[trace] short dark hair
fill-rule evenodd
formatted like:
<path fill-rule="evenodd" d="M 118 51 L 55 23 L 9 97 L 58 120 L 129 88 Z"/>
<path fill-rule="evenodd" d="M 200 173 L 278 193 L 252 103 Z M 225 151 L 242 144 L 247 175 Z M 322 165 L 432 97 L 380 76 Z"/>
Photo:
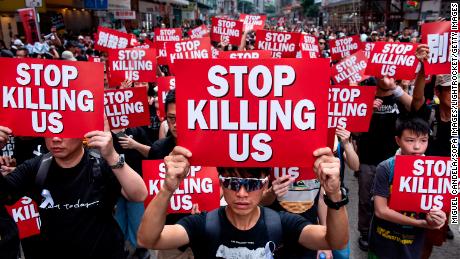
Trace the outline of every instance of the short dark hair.
<path fill-rule="evenodd" d="M 404 130 L 409 130 L 413 132 L 418 136 L 423 135 L 428 135 L 430 132 L 430 128 L 428 122 L 418 117 L 408 117 L 404 118 L 399 118 L 396 122 L 396 136 L 401 137 L 403 133 Z"/>
<path fill-rule="evenodd" d="M 168 105 L 171 104 L 175 104 L 176 102 L 175 93 L 175 89 L 171 90 L 170 90 L 167 95 L 165 99 L 165 113 L 169 112 L 168 111 Z"/>
<path fill-rule="evenodd" d="M 219 167 L 217 168 L 219 175 L 223 175 L 233 177 L 254 178 L 262 178 L 264 177 L 269 176 L 270 172 L 271 172 L 271 168 L 259 167 L 261 168 L 245 168 L 225 167 Z"/>

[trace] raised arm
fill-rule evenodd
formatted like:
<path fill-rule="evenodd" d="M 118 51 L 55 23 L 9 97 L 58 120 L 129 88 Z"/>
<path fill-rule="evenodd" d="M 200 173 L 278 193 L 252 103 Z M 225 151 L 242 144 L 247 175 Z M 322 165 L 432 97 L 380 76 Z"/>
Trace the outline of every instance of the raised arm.
<path fill-rule="evenodd" d="M 411 109 L 414 111 L 418 111 L 422 106 L 425 102 L 424 92 L 425 88 L 425 75 L 424 66 L 423 62 L 428 58 L 429 53 L 429 49 L 427 45 L 426 44 L 422 44 L 417 47 L 416 57 L 419 59 L 420 63 L 420 69 L 418 73 L 415 81 L 415 85 L 413 93 L 413 97 L 411 105 Z"/>

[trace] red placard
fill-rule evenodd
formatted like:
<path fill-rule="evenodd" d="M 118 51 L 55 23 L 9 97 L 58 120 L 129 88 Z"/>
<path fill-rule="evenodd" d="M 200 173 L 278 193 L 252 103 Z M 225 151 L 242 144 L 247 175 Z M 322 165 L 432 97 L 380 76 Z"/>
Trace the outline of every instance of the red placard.
<path fill-rule="evenodd" d="M 187 85 L 187 88 L 176 92 L 178 145 L 191 149 L 193 156 L 190 160 L 192 164 L 209 166 L 249 167 L 286 166 L 300 166 L 311 167 L 314 159 L 312 154 L 315 149 L 326 146 L 327 124 L 327 89 L 324 85 L 329 85 L 329 62 L 324 59 L 301 60 L 297 59 L 282 59 L 240 60 L 219 59 L 198 61 L 194 60 L 176 62 L 176 85 Z"/>
<path fill-rule="evenodd" d="M 265 59 L 272 58 L 272 56 L 271 51 L 261 50 L 257 50 L 253 51 L 225 51 L 219 52 L 219 58 L 228 59 Z"/>
<path fill-rule="evenodd" d="M 219 56 L 220 51 L 211 45 L 212 57 L 214 59 L 218 58 Z"/>
<path fill-rule="evenodd" d="M 375 45 L 375 42 L 362 42 L 361 45 L 361 50 L 364 51 L 366 58 L 369 59 L 370 57 L 371 52 L 373 49 Z"/>
<path fill-rule="evenodd" d="M 371 54 L 365 73 L 367 75 L 374 76 L 380 78 L 384 76 L 390 77 L 396 79 L 404 79 L 409 80 L 414 79 L 417 66 L 419 62 L 415 55 L 417 46 L 417 44 L 407 43 L 398 43 L 376 42 Z"/>
<path fill-rule="evenodd" d="M 209 30 L 206 25 L 202 25 L 188 31 L 188 34 L 191 39 L 207 37 L 209 36 Z"/>
<path fill-rule="evenodd" d="M 331 71 L 331 75 L 332 79 L 335 84 L 342 84 L 346 85 L 352 83 L 357 84 L 366 79 L 370 77 L 365 74 L 365 70 L 367 66 L 368 58 L 365 56 L 364 52 L 360 50 L 354 54 L 343 59 L 332 67 Z"/>
<path fill-rule="evenodd" d="M 16 223 L 18 227 L 20 239 L 26 238 L 32 236 L 40 234 L 41 221 L 37 204 L 29 197 L 24 196 L 17 202 L 11 206 L 5 206 L 8 212 L 13 219 Z"/>
<path fill-rule="evenodd" d="M 289 175 L 297 181 L 316 179 L 316 176 L 312 168 L 289 167 L 274 167 L 271 172 L 270 175 L 270 179 L 273 180 L 286 175 Z"/>
<path fill-rule="evenodd" d="M 13 130 L 15 136 L 79 138 L 88 132 L 94 130 L 103 130 L 103 96 L 104 82 L 103 63 L 97 63 L 53 60 L 35 59 L 20 59 L 0 58 L 0 66 L 2 70 L 0 77 L 0 84 L 2 88 L 0 92 L 0 120 L 3 126 L 7 126 Z"/>
<path fill-rule="evenodd" d="M 37 22 L 36 12 L 34 8 L 25 8 L 23 9 L 18 9 L 18 12 L 22 22 L 27 43 L 32 44 L 32 45 L 36 42 L 40 42 L 40 30 L 39 32 L 40 27 Z"/>
<path fill-rule="evenodd" d="M 100 26 L 99 25 L 97 32 L 95 36 L 94 49 L 102 51 L 107 51 L 110 49 L 119 49 L 130 48 L 138 45 L 138 43 L 135 35 L 126 33 Z"/>
<path fill-rule="evenodd" d="M 202 38 L 187 40 L 183 40 L 179 42 L 170 42 L 166 43 L 166 48 L 168 56 L 168 65 L 172 73 L 176 72 L 175 71 L 174 64 L 177 60 L 186 59 L 210 59 L 212 54 L 211 53 L 211 45 L 210 40 L 207 36 L 206 38 Z"/>
<path fill-rule="evenodd" d="M 389 207 L 398 211 L 427 212 L 431 209 L 440 209 L 448 213 L 451 211 L 451 200 L 459 196 L 451 194 L 451 169 L 452 161 L 447 157 L 421 156 L 396 156 L 391 194 L 389 201 Z"/>
<path fill-rule="evenodd" d="M 264 30 L 260 30 L 256 32 L 255 49 L 268 50 L 272 51 L 272 57 L 277 58 L 295 58 L 297 52 L 299 48 L 300 33 L 277 32 Z"/>
<path fill-rule="evenodd" d="M 191 166 L 188 176 L 181 182 L 179 187 L 172 196 L 170 202 L 168 209 L 168 213 L 191 213 L 193 204 L 198 204 L 199 210 L 203 212 L 213 210 L 219 207 L 220 201 L 220 189 L 217 171 L 215 167 L 211 167 Z M 142 166 L 143 178 L 148 191 L 148 195 L 144 203 L 146 207 L 160 190 L 163 184 L 165 176 L 165 165 L 163 160 L 142 160 Z"/>
<path fill-rule="evenodd" d="M 329 92 L 328 128 L 333 128 L 340 126 L 351 132 L 366 132 L 368 131 L 373 111 L 373 102 L 375 98 L 376 88 L 375 86 L 330 86 Z"/>
<path fill-rule="evenodd" d="M 356 36 L 346 37 L 342 38 L 333 40 L 329 40 L 329 44 L 331 51 L 331 56 L 332 60 L 340 60 L 343 58 L 351 55 L 358 51 L 360 46 L 360 39 L 358 35 L 354 35 Z"/>
<path fill-rule="evenodd" d="M 101 57 L 97 56 L 89 56 L 88 59 L 89 63 L 90 62 L 105 63 L 101 60 Z"/>
<path fill-rule="evenodd" d="M 106 115 L 111 129 L 130 128 L 141 126 L 145 126 L 150 124 L 150 118 L 147 94 L 146 89 L 142 87 L 134 87 L 132 88 L 113 90 L 106 90 L 104 94 L 105 115 Z"/>
<path fill-rule="evenodd" d="M 244 14 L 240 14 L 240 18 L 239 19 L 244 25 L 244 30 L 246 31 L 253 30 L 255 31 L 264 29 L 264 27 L 266 19 L 266 15 L 254 15 Z"/>
<path fill-rule="evenodd" d="M 166 77 L 159 77 L 157 81 L 158 87 L 158 92 L 159 112 L 159 116 L 160 118 L 164 118 L 166 117 L 165 110 L 165 99 L 169 91 L 175 89 L 175 77 L 173 76 L 170 76 Z"/>
<path fill-rule="evenodd" d="M 299 41 L 300 49 L 302 52 L 302 57 L 305 57 L 316 58 L 320 56 L 318 40 L 316 36 L 302 34 L 300 38 L 300 43 Z"/>
<path fill-rule="evenodd" d="M 239 21 L 219 18 L 213 17 L 212 21 L 211 40 L 217 42 L 228 41 L 230 44 L 238 46 L 240 45 L 243 31 L 243 23 Z"/>
<path fill-rule="evenodd" d="M 139 45 L 134 47 L 134 48 L 149 49 L 155 49 L 155 44 L 151 41 L 147 39 L 144 39 L 143 43 Z"/>
<path fill-rule="evenodd" d="M 122 81 L 129 80 L 136 82 L 152 82 L 156 81 L 156 54 L 154 49 L 143 49 L 134 48 L 128 49 L 109 50 L 109 84 L 112 86 L 119 86 Z"/>
<path fill-rule="evenodd" d="M 157 50 L 158 64 L 164 65 L 168 65 L 166 47 L 166 42 L 176 42 L 181 40 L 182 38 L 182 29 L 180 28 L 156 28 L 154 32 L 155 36 L 155 45 Z"/>
<path fill-rule="evenodd" d="M 451 29 L 451 22 L 449 21 L 442 22 L 424 23 L 421 27 L 422 38 L 421 39 L 423 44 L 428 44 L 430 51 L 428 61 L 425 61 L 424 67 L 425 69 L 425 73 L 430 75 L 439 74 L 451 74 L 451 51 L 450 53 L 451 39 L 450 35 Z"/>

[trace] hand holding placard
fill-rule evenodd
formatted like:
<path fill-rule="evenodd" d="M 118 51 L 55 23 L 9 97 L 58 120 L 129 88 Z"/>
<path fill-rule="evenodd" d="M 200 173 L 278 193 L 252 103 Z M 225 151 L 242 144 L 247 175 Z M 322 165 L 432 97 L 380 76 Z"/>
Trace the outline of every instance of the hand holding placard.
<path fill-rule="evenodd" d="M 316 158 L 313 169 L 317 176 L 327 196 L 334 201 L 337 201 L 341 199 L 340 186 L 340 160 L 334 156 L 330 148 L 326 147 L 315 150 L 313 154 Z"/>
<path fill-rule="evenodd" d="M 186 177 L 188 172 L 190 168 L 190 164 L 187 158 L 191 158 L 192 154 L 189 150 L 185 148 L 180 146 L 176 146 L 170 154 L 164 158 L 164 160 L 166 167 L 166 172 L 167 176 L 162 187 L 163 188 L 172 194 L 173 194 L 180 184 L 182 180 Z"/>

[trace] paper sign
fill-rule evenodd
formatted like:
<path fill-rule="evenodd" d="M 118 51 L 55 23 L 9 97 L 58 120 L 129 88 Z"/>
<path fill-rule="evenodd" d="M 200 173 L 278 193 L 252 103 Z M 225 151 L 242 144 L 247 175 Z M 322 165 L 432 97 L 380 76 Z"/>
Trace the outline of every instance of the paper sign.
<path fill-rule="evenodd" d="M 389 207 L 394 210 L 400 211 L 423 212 L 427 212 L 431 209 L 440 209 L 449 214 L 451 208 L 451 200 L 458 196 L 451 195 L 451 171 L 452 161 L 447 157 L 421 156 L 396 156 L 391 195 L 389 201 Z"/>
<path fill-rule="evenodd" d="M 373 111 L 373 103 L 375 98 L 376 88 L 375 86 L 331 86 L 329 90 L 328 128 L 334 128 L 338 126 L 345 128 L 351 132 L 366 132 L 368 131 Z"/>
<path fill-rule="evenodd" d="M 117 90 L 106 90 L 104 94 L 105 115 L 106 115 L 111 129 L 130 128 L 141 126 L 145 126 L 150 124 L 150 118 L 147 93 L 145 88 L 136 87 Z"/>
<path fill-rule="evenodd" d="M 332 60 L 340 60 L 343 58 L 351 55 L 358 51 L 360 44 L 360 40 L 359 36 L 355 35 L 357 36 L 346 37 L 338 39 L 330 40 L 329 41 L 329 45 L 331 50 L 331 56 Z"/>
<path fill-rule="evenodd" d="M 202 25 L 200 26 L 195 28 L 188 31 L 188 36 L 192 39 L 207 37 L 209 36 L 209 31 L 206 25 Z"/>
<path fill-rule="evenodd" d="M 155 45 L 157 50 L 158 64 L 164 65 L 168 65 L 166 47 L 166 42 L 177 42 L 181 40 L 182 38 L 182 29 L 180 28 L 156 28 L 154 32 L 155 36 Z"/>
<path fill-rule="evenodd" d="M 36 42 L 40 42 L 40 27 L 37 22 L 37 16 L 36 12 L 34 8 L 26 8 L 22 9 L 18 9 L 18 12 L 22 22 L 27 43 L 32 44 L 32 45 Z"/>
<path fill-rule="evenodd" d="M 119 86 L 122 81 L 129 80 L 135 82 L 154 82 L 156 79 L 156 54 L 154 49 L 143 49 L 134 48 L 130 49 L 109 50 L 109 84 L 112 86 Z"/>
<path fill-rule="evenodd" d="M 244 14 L 240 14 L 240 18 L 239 19 L 244 25 L 244 30 L 246 31 L 253 30 L 255 31 L 264 29 L 264 27 L 266 19 L 266 15 L 254 15 Z"/>
<path fill-rule="evenodd" d="M 155 44 L 151 41 L 147 39 L 144 39 L 142 44 L 139 45 L 134 47 L 134 48 L 149 49 L 155 49 Z"/>
<path fill-rule="evenodd" d="M 243 23 L 239 21 L 234 20 L 224 19 L 214 17 L 212 20 L 211 41 L 219 42 L 228 41 L 232 45 L 239 46 L 241 42 L 241 39 L 243 31 Z"/>
<path fill-rule="evenodd" d="M 199 210 L 203 212 L 206 211 L 208 212 L 219 207 L 220 201 L 220 189 L 217 171 L 215 167 L 211 167 L 191 166 L 190 171 L 186 178 L 182 180 L 178 189 L 176 190 L 171 198 L 168 208 L 168 213 L 191 213 L 193 204 L 198 204 Z M 148 195 L 144 203 L 145 203 L 146 208 L 162 187 L 166 174 L 165 164 L 164 164 L 163 160 L 142 160 L 142 166 L 143 178 L 148 191 Z"/>
<path fill-rule="evenodd" d="M 177 60 L 186 59 L 210 59 L 212 54 L 211 53 L 211 45 L 210 40 L 207 36 L 206 38 L 201 38 L 189 40 L 185 40 L 178 42 L 170 42 L 166 43 L 166 48 L 168 56 L 168 65 L 172 74 L 176 73 L 174 65 Z"/>
<path fill-rule="evenodd" d="M 170 76 L 166 77 L 159 77 L 157 81 L 158 87 L 158 92 L 159 112 L 159 116 L 160 118 L 164 118 L 166 117 L 165 108 L 165 99 L 169 91 L 175 89 L 175 77 L 173 76 Z"/>
<path fill-rule="evenodd" d="M 424 67 L 425 69 L 425 73 L 430 75 L 439 74 L 451 74 L 451 51 L 450 53 L 451 39 L 450 35 L 451 21 L 445 21 L 447 22 L 442 22 L 424 23 L 421 30 L 422 34 L 422 44 L 428 44 L 430 51 L 428 61 L 425 61 Z"/>
<path fill-rule="evenodd" d="M 380 78 L 384 76 L 390 77 L 396 79 L 403 79 L 410 80 L 415 78 L 415 72 L 419 62 L 415 55 L 417 46 L 417 44 L 407 43 L 398 43 L 376 42 L 371 54 L 365 73 L 367 75 L 374 76 Z"/>
<path fill-rule="evenodd" d="M 305 57 L 316 58 L 320 56 L 319 46 L 317 37 L 310 35 L 306 35 L 302 34 L 300 38 L 300 43 L 299 41 L 300 47 L 301 52 L 302 50 L 302 57 Z M 304 55 L 307 54 L 309 55 Z"/>
<path fill-rule="evenodd" d="M 315 149 L 326 146 L 327 122 L 327 90 L 325 86 L 329 84 L 329 62 L 324 59 L 301 60 L 297 59 L 280 59 L 240 60 L 218 59 L 216 60 L 190 60 L 176 62 L 176 85 L 187 85 L 187 88 L 176 92 L 178 145 L 188 148 L 193 154 L 190 163 L 208 166 L 249 167 L 294 166 L 311 167 L 314 159 L 312 154 Z"/>
<path fill-rule="evenodd" d="M 107 51 L 110 49 L 119 49 L 130 48 L 138 45 L 138 43 L 135 35 L 125 33 L 115 30 L 100 26 L 99 25 L 95 38 L 94 49 L 102 51 Z"/>
<path fill-rule="evenodd" d="M 272 58 L 272 56 L 271 51 L 261 50 L 258 50 L 254 51 L 223 51 L 219 53 L 219 58 L 236 59 L 263 59 Z"/>
<path fill-rule="evenodd" d="M 312 168 L 291 167 L 274 167 L 271 172 L 270 175 L 270 179 L 274 180 L 280 177 L 287 175 L 289 175 L 297 181 L 316 179 L 316 176 Z"/>
<path fill-rule="evenodd" d="M 300 33 L 277 32 L 264 30 L 259 30 L 256 33 L 255 49 L 268 50 L 272 51 L 272 57 L 277 58 L 295 58 L 299 47 Z"/>
<path fill-rule="evenodd" d="M 0 66 L 2 70 L 0 77 L 0 85 L 2 89 L 0 93 L 0 120 L 3 126 L 6 126 L 13 130 L 15 136 L 57 137 L 70 138 L 79 138 L 84 136 L 87 132 L 95 130 L 103 130 L 103 98 L 104 80 L 103 63 L 97 63 L 53 60 L 35 59 L 20 59 L 0 58 Z"/>
<path fill-rule="evenodd" d="M 339 62 L 334 65 L 331 70 L 331 75 L 332 79 L 335 84 L 340 84 L 347 85 L 351 83 L 357 84 L 366 79 L 370 77 L 364 74 L 366 69 L 368 60 L 365 55 L 363 51 L 359 51 L 354 54 L 343 59 Z"/>
<path fill-rule="evenodd" d="M 21 239 L 40 234 L 41 221 L 37 204 L 29 197 L 24 196 L 12 206 L 5 206 L 7 211 L 16 223 L 18 227 L 19 233 L 19 238 Z"/>
<path fill-rule="evenodd" d="M 367 59 L 371 58 L 370 57 L 370 54 L 373 49 L 375 45 L 375 42 L 362 42 L 361 45 L 361 50 L 363 50 Z"/>

